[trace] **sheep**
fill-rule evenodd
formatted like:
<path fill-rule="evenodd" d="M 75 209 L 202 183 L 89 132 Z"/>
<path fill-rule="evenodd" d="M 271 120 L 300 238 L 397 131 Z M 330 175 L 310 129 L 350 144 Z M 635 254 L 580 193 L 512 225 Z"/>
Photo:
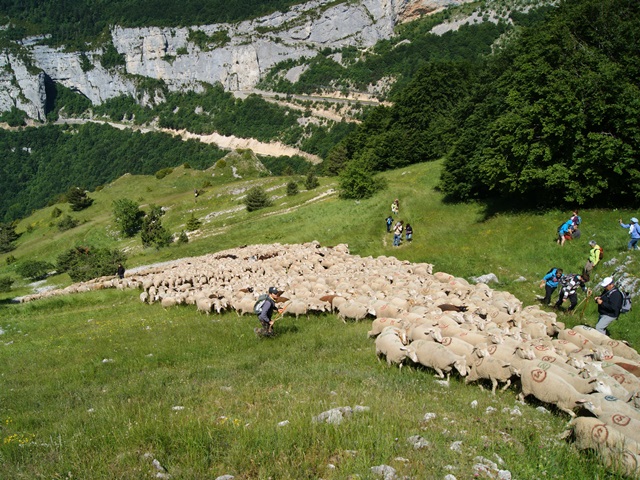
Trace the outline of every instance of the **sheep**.
<path fill-rule="evenodd" d="M 208 298 L 204 297 L 197 297 L 196 300 L 196 307 L 197 311 L 201 312 L 205 312 L 207 314 L 211 313 L 213 304 L 212 300 Z"/>
<path fill-rule="evenodd" d="M 640 421 L 633 417 L 618 413 L 604 413 L 598 418 L 625 435 L 632 440 L 640 443 Z"/>
<path fill-rule="evenodd" d="M 465 379 L 465 384 L 482 379 L 489 379 L 492 383 L 492 395 L 494 395 L 498 385 L 498 381 L 506 382 L 501 391 L 507 390 L 511 383 L 511 377 L 514 375 L 519 375 L 519 371 L 509 363 L 490 356 L 483 357 L 476 355 L 475 349 L 473 354 L 467 358 L 468 368 L 468 375 Z"/>
<path fill-rule="evenodd" d="M 487 351 L 491 357 L 501 360 L 512 365 L 519 370 L 526 362 L 533 360 L 535 356 L 531 348 L 523 345 L 514 348 L 500 344 L 494 344 L 487 347 Z"/>
<path fill-rule="evenodd" d="M 403 328 L 407 327 L 406 326 L 406 322 L 404 320 L 400 320 L 393 318 L 380 317 L 373 320 L 371 330 L 367 331 L 367 336 L 370 338 L 374 337 L 380 334 L 385 327 L 390 326 L 399 326 Z"/>
<path fill-rule="evenodd" d="M 571 329 L 566 329 L 561 331 L 560 331 L 557 338 L 561 340 L 565 340 L 576 345 L 581 348 L 586 348 L 595 351 L 599 345 L 582 335 L 578 331 Z"/>
<path fill-rule="evenodd" d="M 436 371 L 436 376 L 440 378 L 444 378 L 446 372 L 448 381 L 452 369 L 454 368 L 463 376 L 467 375 L 466 361 L 465 357 L 456 355 L 443 346 L 437 343 L 424 340 L 415 340 L 408 345 L 407 350 L 408 357 L 415 363 L 419 363 Z"/>
<path fill-rule="evenodd" d="M 445 347 L 451 352 L 459 356 L 465 357 L 469 355 L 473 352 L 474 348 L 479 348 L 459 338 L 455 337 L 443 336 L 440 343 Z"/>
<path fill-rule="evenodd" d="M 539 368 L 549 373 L 553 373 L 561 378 L 582 394 L 587 394 L 597 390 L 600 391 L 605 388 L 603 384 L 598 384 L 598 380 L 594 378 L 588 380 L 580 377 L 576 374 L 562 368 L 554 364 L 537 360 L 531 366 Z M 607 393 L 611 393 L 610 389 L 604 392 Z"/>
<path fill-rule="evenodd" d="M 380 334 L 375 340 L 376 354 L 378 361 L 383 354 L 386 358 L 387 363 L 389 367 L 393 364 L 398 364 L 400 369 L 402 369 L 403 363 L 408 355 L 408 348 L 403 343 L 400 337 L 388 330 L 384 335 Z"/>
<path fill-rule="evenodd" d="M 640 409 L 636 408 L 630 403 L 611 395 L 598 392 L 595 392 L 587 396 L 590 402 L 589 411 L 598 417 L 608 414 L 622 414 L 640 421 Z"/>
<path fill-rule="evenodd" d="M 426 324 L 422 324 L 413 327 L 409 330 L 409 334 L 408 336 L 411 341 L 421 339 L 432 341 L 441 342 L 443 337 L 439 328 Z"/>
<path fill-rule="evenodd" d="M 283 314 L 291 315 L 295 315 L 296 321 L 300 315 L 308 315 L 308 304 L 303 302 L 299 300 L 293 299 L 284 304 L 283 309 L 284 309 Z"/>
<path fill-rule="evenodd" d="M 636 362 L 640 362 L 640 356 L 636 350 L 626 344 L 625 343 L 610 339 L 603 345 L 610 347 L 614 354 L 628 359 Z"/>
<path fill-rule="evenodd" d="M 255 298 L 247 296 L 243 296 L 238 300 L 232 302 L 232 306 L 236 312 L 238 316 L 242 316 L 246 313 L 254 313 L 254 307 L 256 300 Z"/>
<path fill-rule="evenodd" d="M 583 325 L 575 325 L 572 329 L 590 340 L 594 343 L 598 345 L 604 345 L 611 339 L 606 335 L 599 332 L 594 328 L 589 326 Z"/>
<path fill-rule="evenodd" d="M 542 402 L 555 404 L 561 410 L 573 417 L 577 416 L 573 409 L 585 404 L 588 402 L 587 397 L 579 393 L 567 382 L 559 376 L 553 373 L 539 368 L 535 365 L 525 365 L 521 372 L 521 380 L 522 390 L 519 396 L 522 402 L 529 395 L 533 395 Z"/>
<path fill-rule="evenodd" d="M 623 433 L 609 426 L 598 419 L 590 417 L 578 417 L 571 420 L 569 430 L 564 433 L 565 437 L 574 436 L 576 447 L 580 450 L 592 449 L 602 456 L 607 466 L 619 468 L 628 476 L 634 476 L 640 473 L 640 461 L 638 457 L 640 453 L 640 444 L 630 439 Z"/>
<path fill-rule="evenodd" d="M 375 317 L 375 312 L 365 305 L 358 303 L 349 301 L 338 306 L 338 315 L 341 320 L 345 323 L 347 318 L 356 320 L 357 321 L 361 320 L 365 318 L 369 315 L 374 315 Z"/>

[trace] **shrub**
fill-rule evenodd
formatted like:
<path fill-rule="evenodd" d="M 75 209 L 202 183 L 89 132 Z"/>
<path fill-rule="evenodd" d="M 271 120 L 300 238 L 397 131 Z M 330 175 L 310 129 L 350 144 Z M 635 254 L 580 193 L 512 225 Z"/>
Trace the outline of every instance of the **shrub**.
<path fill-rule="evenodd" d="M 187 235 L 184 230 L 182 230 L 179 235 L 178 238 L 177 243 L 182 244 L 188 243 L 189 240 Z"/>
<path fill-rule="evenodd" d="M 106 248 L 94 248 L 90 246 L 78 246 L 60 254 L 57 258 L 57 268 L 60 273 L 67 272 L 73 281 L 84 281 L 103 276 L 114 275 L 118 264 L 124 264 L 127 256 L 122 252 L 116 249 L 111 250 Z"/>
<path fill-rule="evenodd" d="M 154 246 L 158 249 L 162 247 L 167 246 L 172 242 L 172 235 L 162 226 L 161 217 L 164 213 L 161 207 L 151 205 L 151 212 L 145 216 L 142 221 L 141 232 L 141 240 L 144 247 Z"/>
<path fill-rule="evenodd" d="M 66 215 L 63 219 L 58 222 L 57 225 L 58 229 L 62 232 L 76 227 L 79 223 L 80 222 L 76 219 L 75 219 L 68 215 Z"/>
<path fill-rule="evenodd" d="M 267 207 L 272 205 L 272 204 L 265 191 L 262 187 L 258 186 L 252 188 L 248 191 L 247 195 L 244 200 L 245 206 L 246 204 L 247 211 L 251 212 L 259 209 Z"/>
<path fill-rule="evenodd" d="M 18 239 L 19 235 L 15 231 L 15 224 L 11 223 L 0 223 L 0 253 L 6 253 L 16 248 L 14 242 Z"/>
<path fill-rule="evenodd" d="M 186 227 L 187 231 L 194 231 L 199 229 L 202 223 L 199 220 L 195 218 L 193 214 L 192 214 L 188 221 L 186 223 Z"/>
<path fill-rule="evenodd" d="M 6 277 L 0 277 L 0 292 L 9 292 L 11 289 L 11 287 L 14 282 L 14 280 L 9 277 L 4 276 Z"/>
<path fill-rule="evenodd" d="M 16 262 L 17 260 L 15 256 L 11 255 L 8 255 L 5 260 L 7 265 L 10 265 Z"/>
<path fill-rule="evenodd" d="M 51 218 L 57 218 L 62 214 L 62 210 L 60 208 L 56 207 L 54 207 L 54 208 L 51 212 Z"/>
<path fill-rule="evenodd" d="M 160 180 L 161 179 L 162 179 L 173 172 L 173 168 L 165 168 L 160 170 L 155 173 L 155 177 Z"/>
<path fill-rule="evenodd" d="M 310 170 L 307 175 L 306 179 L 305 180 L 305 187 L 307 190 L 311 190 L 317 188 L 319 185 L 319 181 L 315 174 L 313 170 Z"/>
<path fill-rule="evenodd" d="M 87 208 L 92 205 L 94 200 L 88 196 L 86 191 L 78 187 L 71 187 L 66 195 L 67 200 L 71 207 L 71 210 L 75 211 L 79 211 Z"/>
<path fill-rule="evenodd" d="M 51 263 L 45 261 L 31 260 L 27 260 L 20 264 L 16 268 L 16 272 L 23 277 L 32 280 L 40 280 L 46 278 L 48 274 L 54 267 Z"/>
<path fill-rule="evenodd" d="M 347 199 L 362 199 L 370 197 L 385 187 L 383 180 L 375 177 L 375 173 L 366 162 L 360 160 L 350 162 L 340 174 L 339 178 L 340 190 L 339 197 Z"/>
<path fill-rule="evenodd" d="M 288 183 L 287 188 L 287 195 L 289 196 L 293 196 L 297 195 L 299 191 L 298 188 L 298 184 L 294 181 L 292 181 Z"/>
<path fill-rule="evenodd" d="M 141 229 L 142 219 L 144 216 L 144 212 L 139 209 L 139 205 L 133 201 L 128 199 L 118 199 L 113 202 L 113 214 L 120 233 L 126 237 L 132 237 Z"/>

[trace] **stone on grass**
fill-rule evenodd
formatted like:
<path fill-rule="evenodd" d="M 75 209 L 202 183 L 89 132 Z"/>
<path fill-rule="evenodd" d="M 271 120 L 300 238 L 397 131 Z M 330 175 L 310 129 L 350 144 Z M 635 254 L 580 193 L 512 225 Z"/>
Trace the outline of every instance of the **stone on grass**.
<path fill-rule="evenodd" d="M 396 471 L 393 467 L 386 465 L 380 465 L 378 466 L 371 467 L 371 471 L 373 474 L 381 476 L 385 480 L 394 480 L 396 477 Z"/>
<path fill-rule="evenodd" d="M 412 445 L 414 449 L 421 449 L 430 446 L 430 443 L 422 437 L 418 435 L 415 435 L 408 438 L 407 442 Z"/>
<path fill-rule="evenodd" d="M 471 277 L 471 280 L 476 283 L 481 283 L 485 284 L 494 283 L 499 283 L 499 281 L 496 275 L 492 273 L 487 274 L 476 277 Z"/>

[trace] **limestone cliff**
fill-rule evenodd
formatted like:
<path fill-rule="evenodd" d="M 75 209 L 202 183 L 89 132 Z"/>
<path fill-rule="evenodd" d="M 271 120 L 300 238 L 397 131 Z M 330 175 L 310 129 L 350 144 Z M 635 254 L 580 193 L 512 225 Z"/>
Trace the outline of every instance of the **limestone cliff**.
<path fill-rule="evenodd" d="M 396 25 L 405 19 L 467 0 L 361 0 L 335 4 L 335 0 L 314 0 L 292 7 L 286 12 L 278 12 L 257 19 L 236 23 L 177 28 L 132 28 L 112 27 L 111 34 L 113 45 L 125 60 L 125 66 L 105 69 L 99 61 L 102 51 L 87 52 L 84 59 L 79 53 L 23 42 L 23 49 L 29 56 L 30 68 L 17 58 L 5 54 L 0 56 L 0 111 L 7 111 L 13 106 L 25 111 L 33 119 L 44 120 L 46 97 L 44 85 L 46 77 L 84 95 L 94 104 L 100 104 L 106 100 L 123 94 L 133 96 L 143 103 L 149 99 L 137 91 L 135 78 L 146 77 L 164 81 L 171 90 L 201 89 L 202 83 L 221 83 L 228 91 L 247 90 L 255 86 L 270 68 L 284 60 L 314 57 L 320 49 L 353 46 L 365 48 L 392 36 Z M 37 69 L 39 74 L 28 73 Z"/>

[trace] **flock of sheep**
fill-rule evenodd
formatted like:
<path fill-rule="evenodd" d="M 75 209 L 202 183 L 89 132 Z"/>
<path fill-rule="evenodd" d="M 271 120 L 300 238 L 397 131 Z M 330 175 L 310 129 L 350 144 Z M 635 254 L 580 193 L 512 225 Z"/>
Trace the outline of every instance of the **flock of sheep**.
<path fill-rule="evenodd" d="M 369 337 L 375 337 L 376 354 L 390 365 L 416 364 L 431 369 L 442 379 L 455 371 L 468 382 L 485 381 L 491 383 L 493 395 L 501 383 L 506 390 L 519 377 L 521 400 L 530 395 L 545 403 L 552 404 L 572 417 L 572 427 L 566 434 L 574 437 L 579 448 L 597 450 L 607 464 L 630 475 L 640 475 L 640 354 L 623 342 L 614 340 L 585 325 L 567 329 L 553 314 L 534 306 L 525 307 L 510 293 L 494 291 L 484 284 L 474 284 L 442 272 L 432 273 L 432 265 L 412 263 L 385 256 L 375 258 L 350 255 L 347 245 L 328 247 L 313 242 L 299 245 L 252 245 L 129 272 L 123 280 L 105 277 L 68 287 L 23 297 L 22 302 L 55 295 L 106 288 L 141 288 L 140 300 L 150 303 L 159 302 L 165 308 L 181 304 L 195 305 L 199 311 L 210 313 L 233 309 L 240 315 L 251 312 L 258 296 L 273 285 L 283 292 L 281 300 L 286 314 L 298 316 L 321 312 L 335 312 L 343 321 L 373 318 Z"/>

